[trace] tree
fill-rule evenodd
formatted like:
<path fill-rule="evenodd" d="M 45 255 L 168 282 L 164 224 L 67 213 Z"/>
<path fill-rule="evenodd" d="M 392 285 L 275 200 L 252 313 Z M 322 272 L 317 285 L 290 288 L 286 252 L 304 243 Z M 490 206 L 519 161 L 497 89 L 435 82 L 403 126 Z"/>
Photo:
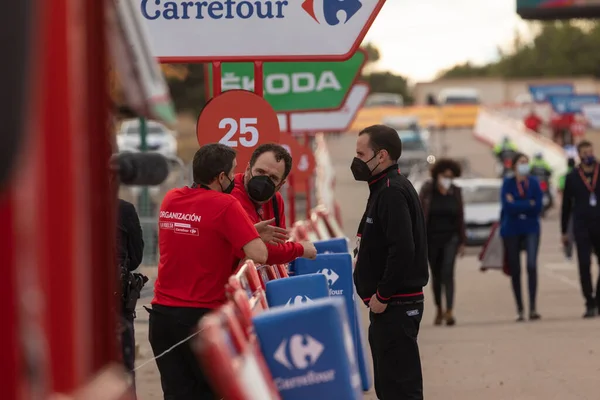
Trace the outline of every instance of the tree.
<path fill-rule="evenodd" d="M 469 63 L 460 64 L 441 73 L 440 77 L 470 77 L 491 76 L 512 78 L 574 76 L 590 75 L 600 77 L 600 23 L 596 22 L 588 22 L 584 23 L 571 21 L 564 22 L 545 22 L 538 25 L 539 29 L 530 43 L 526 43 L 519 34 L 515 34 L 512 51 L 500 54 L 500 59 L 496 62 L 481 66 L 474 66 Z"/>
<path fill-rule="evenodd" d="M 413 99 L 408 86 L 408 82 L 405 77 L 388 72 L 376 72 L 372 70 L 372 66 L 380 59 L 380 51 L 373 43 L 367 43 L 361 46 L 366 52 L 368 58 L 365 69 L 362 72 L 361 79 L 369 84 L 371 89 L 371 93 L 393 93 L 402 95 L 406 104 L 412 103 Z"/>
<path fill-rule="evenodd" d="M 187 111 L 198 114 L 206 102 L 205 91 L 205 87 L 204 64 L 184 64 L 180 66 L 185 68 L 185 75 L 184 79 L 180 79 L 181 74 L 172 74 L 167 80 L 173 101 L 178 112 Z"/>

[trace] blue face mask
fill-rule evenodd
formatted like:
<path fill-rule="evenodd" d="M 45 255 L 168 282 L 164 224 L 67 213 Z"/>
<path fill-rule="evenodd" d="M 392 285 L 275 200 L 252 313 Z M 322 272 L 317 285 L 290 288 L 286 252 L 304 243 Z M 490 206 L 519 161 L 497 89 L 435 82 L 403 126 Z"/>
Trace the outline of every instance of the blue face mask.
<path fill-rule="evenodd" d="M 519 175 L 527 175 L 531 172 L 530 171 L 531 168 L 529 164 L 518 164 L 517 167 L 517 171 Z"/>

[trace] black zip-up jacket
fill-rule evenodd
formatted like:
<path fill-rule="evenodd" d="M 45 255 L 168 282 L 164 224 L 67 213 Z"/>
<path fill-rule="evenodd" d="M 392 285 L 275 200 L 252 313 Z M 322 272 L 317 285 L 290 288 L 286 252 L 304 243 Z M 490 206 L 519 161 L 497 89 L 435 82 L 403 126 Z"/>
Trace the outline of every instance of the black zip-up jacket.
<path fill-rule="evenodd" d="M 374 294 L 382 304 L 394 301 L 414 301 L 423 299 L 423 288 L 427 283 L 429 278 L 427 252 L 427 237 L 425 220 L 418 195 L 410 181 L 398 171 L 398 165 L 393 165 L 369 180 L 370 193 L 366 209 L 359 226 L 358 234 L 360 241 L 354 275 L 354 281 L 359 295 L 366 305 Z"/>
<path fill-rule="evenodd" d="M 600 226 L 600 176 L 593 191 L 598 203 L 595 207 L 590 205 L 590 198 L 591 194 L 587 186 L 582 179 L 580 174 L 581 166 L 568 173 L 565 179 L 565 185 L 563 195 L 561 218 L 561 233 L 567 234 L 569 220 L 572 216 L 574 230 L 578 231 L 587 230 L 588 227 L 598 229 L 596 227 Z M 594 169 L 590 172 L 584 172 L 584 176 L 590 186 L 593 186 L 593 181 Z"/>
<path fill-rule="evenodd" d="M 139 218 L 135 208 L 132 204 L 119 198 L 118 207 L 117 236 L 117 259 L 120 265 L 126 266 L 129 271 L 133 271 L 138 268 L 142 261 L 144 245 L 143 236 Z"/>

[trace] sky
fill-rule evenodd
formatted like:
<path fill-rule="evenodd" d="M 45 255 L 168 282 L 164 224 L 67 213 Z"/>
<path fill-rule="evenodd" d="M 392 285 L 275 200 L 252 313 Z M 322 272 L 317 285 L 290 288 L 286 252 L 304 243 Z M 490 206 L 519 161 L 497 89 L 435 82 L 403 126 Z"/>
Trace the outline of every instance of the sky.
<path fill-rule="evenodd" d="M 468 61 L 478 64 L 483 64 L 498 58 L 497 46 L 509 49 L 516 29 L 526 32 L 526 23 L 520 19 L 516 13 L 515 0 L 387 0 L 384 6 L 366 36 L 365 41 L 374 43 L 379 49 L 381 58 L 374 69 L 393 72 L 405 76 L 412 82 L 428 81 L 434 79 L 437 73 L 454 65 Z"/>

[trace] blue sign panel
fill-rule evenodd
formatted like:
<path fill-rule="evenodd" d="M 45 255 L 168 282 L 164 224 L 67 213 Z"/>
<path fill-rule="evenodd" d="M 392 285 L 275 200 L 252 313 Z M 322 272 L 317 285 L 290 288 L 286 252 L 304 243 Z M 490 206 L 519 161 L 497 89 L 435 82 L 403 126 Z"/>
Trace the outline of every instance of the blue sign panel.
<path fill-rule="evenodd" d="M 574 86 L 571 84 L 555 84 L 553 85 L 529 85 L 529 90 L 535 102 L 543 102 L 548 101 L 548 96 L 555 94 L 558 95 L 569 95 L 575 92 Z"/>
<path fill-rule="evenodd" d="M 336 238 L 332 239 L 313 242 L 318 254 L 335 253 L 348 253 L 349 251 L 347 238 Z"/>
<path fill-rule="evenodd" d="M 595 104 L 600 103 L 600 96 L 596 94 L 572 94 L 570 95 L 552 95 L 548 97 L 548 99 L 554 111 L 560 114 L 567 114 L 582 113 L 582 106 L 586 104 Z"/>
<path fill-rule="evenodd" d="M 317 273 L 321 273 L 327 278 L 329 285 L 329 292 L 330 296 L 342 296 L 345 300 L 347 313 L 351 322 L 351 325 L 363 387 L 363 390 L 368 390 L 371 385 L 371 381 L 370 372 L 366 363 L 366 358 L 362 350 L 363 347 L 360 341 L 358 317 L 354 301 L 354 286 L 352 274 L 352 259 L 349 253 L 339 254 L 318 254 L 316 260 L 310 260 L 302 258 L 295 260 L 295 270 L 297 275 L 301 275 Z"/>
<path fill-rule="evenodd" d="M 283 279 L 278 279 L 270 281 L 266 283 L 266 296 L 269 307 L 282 306 L 291 306 L 300 304 L 311 303 L 316 299 L 329 297 L 329 289 L 327 279 L 321 274 L 307 274 L 309 275 L 294 276 Z"/>
<path fill-rule="evenodd" d="M 253 318 L 255 328 L 262 352 L 283 400 L 299 400 L 333 398 L 348 400 L 358 400 L 363 398 L 349 321 L 343 301 L 338 298 L 319 299 L 312 303 L 291 307 L 276 307 Z"/>

